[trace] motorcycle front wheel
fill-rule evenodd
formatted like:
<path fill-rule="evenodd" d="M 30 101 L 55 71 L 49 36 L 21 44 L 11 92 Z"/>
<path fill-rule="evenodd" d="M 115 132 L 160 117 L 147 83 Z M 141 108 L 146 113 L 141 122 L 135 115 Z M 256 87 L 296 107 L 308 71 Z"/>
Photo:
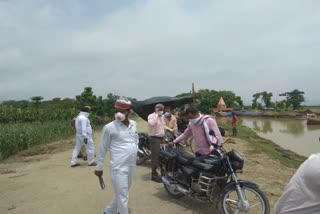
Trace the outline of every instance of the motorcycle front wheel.
<path fill-rule="evenodd" d="M 248 203 L 247 206 L 244 206 L 239 197 L 237 191 L 236 186 L 231 186 L 231 187 L 227 189 L 221 194 L 220 209 L 221 213 L 226 214 L 242 213 L 259 214 L 269 214 L 270 212 L 270 207 L 269 202 L 266 196 L 259 188 L 255 188 L 247 186 L 242 186 L 241 188 Z"/>

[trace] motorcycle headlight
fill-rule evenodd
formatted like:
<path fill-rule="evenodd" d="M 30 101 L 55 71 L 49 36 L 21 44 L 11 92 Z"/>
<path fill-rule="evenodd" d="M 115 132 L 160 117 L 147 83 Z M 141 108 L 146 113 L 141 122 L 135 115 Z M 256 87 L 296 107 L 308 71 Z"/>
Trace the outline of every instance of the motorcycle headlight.
<path fill-rule="evenodd" d="M 233 169 L 234 171 L 243 169 L 244 163 L 244 159 L 242 157 L 237 151 L 233 150 L 229 152 L 228 153 L 229 158 L 230 162 Z"/>
<path fill-rule="evenodd" d="M 243 167 L 243 162 L 237 161 L 233 161 L 231 162 L 232 168 L 236 171 L 237 170 L 241 170 Z"/>

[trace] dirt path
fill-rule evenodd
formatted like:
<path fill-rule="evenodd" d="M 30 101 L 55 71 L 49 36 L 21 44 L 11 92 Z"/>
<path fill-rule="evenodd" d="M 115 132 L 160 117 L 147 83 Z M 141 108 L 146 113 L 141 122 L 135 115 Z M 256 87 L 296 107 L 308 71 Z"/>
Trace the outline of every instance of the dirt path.
<path fill-rule="evenodd" d="M 101 214 L 105 206 L 111 199 L 113 194 L 109 175 L 107 168 L 108 164 L 107 159 L 104 174 L 106 185 L 106 190 L 101 190 L 99 186 L 97 177 L 93 175 L 94 167 L 88 167 L 86 162 L 80 160 L 81 166 L 76 168 L 69 167 L 73 143 L 73 138 L 48 145 L 41 150 L 43 154 L 30 156 L 25 152 L 10 158 L 0 164 L 0 213 L 5 214 L 14 214 L 18 213 L 35 214 L 57 214 L 61 213 L 66 214 L 73 213 L 82 214 Z M 129 206 L 132 214 L 151 213 L 155 214 L 160 213 L 176 214 L 180 213 L 193 214 L 199 213 L 204 214 L 215 213 L 214 207 L 205 203 L 186 198 L 179 200 L 175 200 L 168 197 L 162 185 L 153 182 L 149 180 L 150 174 L 150 167 L 148 163 L 144 166 L 138 166 L 136 172 L 130 194 Z M 288 168 L 262 154 L 255 151 L 246 143 L 236 138 L 234 143 L 229 143 L 225 145 L 226 148 L 230 147 L 239 151 L 245 157 L 245 166 L 243 174 L 239 177 L 258 183 L 264 192 L 266 192 L 272 207 L 288 181 L 294 173 L 295 169 Z M 139 120 L 139 131 L 146 131 L 146 124 Z M 94 135 L 96 147 L 98 147 L 100 136 L 100 131 Z"/>

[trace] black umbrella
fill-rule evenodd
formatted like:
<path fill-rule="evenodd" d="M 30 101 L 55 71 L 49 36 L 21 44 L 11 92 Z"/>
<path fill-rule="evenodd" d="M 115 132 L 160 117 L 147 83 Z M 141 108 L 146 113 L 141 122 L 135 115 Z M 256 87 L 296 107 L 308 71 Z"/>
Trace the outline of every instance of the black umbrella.
<path fill-rule="evenodd" d="M 159 103 L 163 104 L 165 106 L 170 106 L 171 108 L 175 108 L 181 106 L 185 104 L 189 104 L 193 102 L 193 98 L 192 96 L 178 97 L 158 96 L 160 97 L 154 97 L 141 101 L 139 101 L 132 99 L 129 100 L 132 102 L 132 108 L 140 117 L 146 121 L 149 114 L 153 113 L 155 110 L 155 105 Z"/>

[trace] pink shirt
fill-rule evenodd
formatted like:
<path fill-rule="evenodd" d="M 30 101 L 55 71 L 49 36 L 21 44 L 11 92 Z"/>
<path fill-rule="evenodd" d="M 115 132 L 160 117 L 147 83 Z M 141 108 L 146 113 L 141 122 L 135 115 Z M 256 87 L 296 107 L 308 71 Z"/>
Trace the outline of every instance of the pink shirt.
<path fill-rule="evenodd" d="M 149 136 L 164 137 L 165 135 L 164 127 L 165 125 L 163 118 L 163 116 L 159 116 L 157 113 L 153 113 L 148 116 L 148 134 Z"/>
<path fill-rule="evenodd" d="M 194 137 L 195 148 L 195 152 L 200 154 L 202 155 L 206 155 L 210 153 L 210 147 L 207 137 L 205 133 L 205 129 L 203 124 L 199 125 L 195 125 L 190 123 L 189 124 L 187 128 L 182 135 L 181 135 L 174 140 L 174 143 L 184 140 L 192 136 Z M 206 120 L 209 130 L 213 129 L 215 133 L 220 133 L 219 129 L 217 125 L 217 124 L 213 118 L 207 118 Z M 216 144 L 218 140 L 214 137 L 212 142 Z M 214 147 L 212 146 L 211 146 L 212 149 Z M 219 138 L 219 134 L 217 137 Z"/>

